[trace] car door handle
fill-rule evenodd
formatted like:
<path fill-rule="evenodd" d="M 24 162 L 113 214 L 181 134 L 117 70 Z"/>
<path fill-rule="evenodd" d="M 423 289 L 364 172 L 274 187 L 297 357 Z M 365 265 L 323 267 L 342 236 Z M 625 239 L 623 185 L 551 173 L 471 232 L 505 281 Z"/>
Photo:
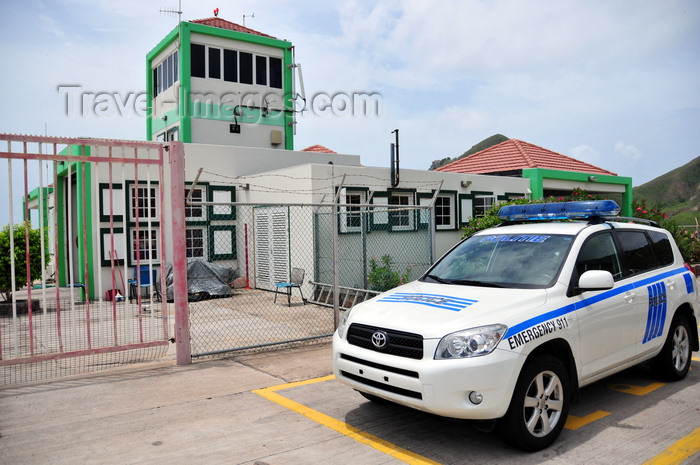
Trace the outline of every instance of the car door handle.
<path fill-rule="evenodd" d="M 624 296 L 624 300 L 629 303 L 631 303 L 634 299 L 636 295 L 636 293 L 632 292 L 626 292 Z"/>
<path fill-rule="evenodd" d="M 668 289 L 673 290 L 675 286 L 675 281 L 674 281 L 670 279 L 665 282 L 665 283 Z"/>

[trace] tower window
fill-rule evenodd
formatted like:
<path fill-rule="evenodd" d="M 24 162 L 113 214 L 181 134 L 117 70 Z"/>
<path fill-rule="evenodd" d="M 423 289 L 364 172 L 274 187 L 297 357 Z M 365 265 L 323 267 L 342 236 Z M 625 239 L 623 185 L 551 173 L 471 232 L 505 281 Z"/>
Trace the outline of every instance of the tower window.
<path fill-rule="evenodd" d="M 283 89 L 283 79 L 284 71 L 282 58 L 256 54 L 249 52 L 215 47 L 192 43 L 191 45 L 190 68 L 192 77 L 222 79 L 228 82 L 237 82 L 243 84 L 266 86 L 279 89 Z M 154 95 L 161 92 L 177 81 L 178 72 L 177 65 L 177 54 L 176 52 L 163 63 L 163 69 L 154 69 Z"/>
<path fill-rule="evenodd" d="M 159 68 L 163 69 L 162 81 L 163 83 L 162 90 L 164 90 L 168 87 L 168 83 L 171 78 L 171 61 L 172 57 L 168 56 L 163 63 Z"/>
<path fill-rule="evenodd" d="M 245 52 L 240 52 L 239 55 L 240 60 L 239 67 L 240 76 L 239 78 L 241 83 L 246 84 L 253 84 L 253 54 Z"/>
<path fill-rule="evenodd" d="M 178 79 L 178 58 L 177 50 L 164 59 L 160 64 L 153 68 L 152 73 L 153 82 L 152 83 L 152 93 L 154 98 L 159 94 L 172 86 Z"/>
<path fill-rule="evenodd" d="M 267 57 L 265 56 L 256 55 L 255 59 L 256 65 L 256 84 L 261 85 L 267 85 Z"/>
<path fill-rule="evenodd" d="M 209 78 L 221 79 L 221 50 L 213 47 L 209 47 L 208 51 L 209 65 Z"/>
<path fill-rule="evenodd" d="M 234 82 L 238 82 L 238 51 L 232 50 L 224 49 L 224 81 Z"/>
<path fill-rule="evenodd" d="M 154 97 L 158 95 L 161 91 L 161 80 L 160 76 L 162 72 L 160 67 L 156 67 L 158 68 L 153 69 L 153 93 Z"/>
<path fill-rule="evenodd" d="M 205 46 L 198 44 L 191 44 L 191 77 L 197 77 L 204 78 L 206 77 L 205 56 Z"/>
<path fill-rule="evenodd" d="M 173 82 L 177 82 L 179 78 L 179 67 L 178 56 L 178 52 L 177 50 L 172 54 L 173 66 Z"/>
<path fill-rule="evenodd" d="M 282 60 L 279 58 L 270 57 L 269 62 L 270 87 L 278 88 L 282 89 Z"/>

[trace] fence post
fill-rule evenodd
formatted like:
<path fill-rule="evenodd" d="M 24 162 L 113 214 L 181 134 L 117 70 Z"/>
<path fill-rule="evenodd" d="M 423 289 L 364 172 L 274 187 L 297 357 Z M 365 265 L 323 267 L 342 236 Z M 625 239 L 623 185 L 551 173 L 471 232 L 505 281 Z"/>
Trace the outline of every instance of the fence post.
<path fill-rule="evenodd" d="M 339 232 L 338 228 L 339 214 L 339 210 L 338 206 L 339 202 L 339 197 L 343 188 L 346 175 L 344 173 L 341 182 L 334 194 L 332 221 L 333 249 L 333 297 L 334 319 L 334 331 L 338 326 L 340 317 L 339 313 L 340 309 L 339 300 L 339 268 L 338 259 L 339 255 L 338 251 L 339 243 Z"/>
<path fill-rule="evenodd" d="M 338 254 L 338 212 L 339 214 L 337 196 L 333 203 L 332 212 L 332 225 L 333 247 L 332 253 L 333 257 L 333 298 L 334 330 L 338 327 L 339 321 L 339 277 Z"/>
<path fill-rule="evenodd" d="M 185 228 L 185 186 L 184 145 L 180 142 L 173 142 L 169 144 L 171 188 L 172 258 L 173 266 L 173 289 L 175 326 L 174 330 L 176 349 L 176 359 L 178 365 L 191 364 L 190 330 L 189 326 L 187 284 L 187 266 Z M 163 297 L 167 302 L 167 289 L 163 289 Z"/>

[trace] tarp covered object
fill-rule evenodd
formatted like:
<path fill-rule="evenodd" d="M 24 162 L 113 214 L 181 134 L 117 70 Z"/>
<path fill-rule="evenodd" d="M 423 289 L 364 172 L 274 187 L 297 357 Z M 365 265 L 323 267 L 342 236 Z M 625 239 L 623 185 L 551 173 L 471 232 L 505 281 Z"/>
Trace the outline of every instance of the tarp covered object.
<path fill-rule="evenodd" d="M 232 295 L 230 284 L 238 277 L 238 273 L 236 269 L 218 265 L 199 259 L 193 259 L 188 262 L 187 267 L 187 276 L 189 300 L 199 300 L 216 297 L 226 297 Z M 170 302 L 173 298 L 173 269 L 172 264 L 166 264 L 166 284 L 167 298 Z"/>

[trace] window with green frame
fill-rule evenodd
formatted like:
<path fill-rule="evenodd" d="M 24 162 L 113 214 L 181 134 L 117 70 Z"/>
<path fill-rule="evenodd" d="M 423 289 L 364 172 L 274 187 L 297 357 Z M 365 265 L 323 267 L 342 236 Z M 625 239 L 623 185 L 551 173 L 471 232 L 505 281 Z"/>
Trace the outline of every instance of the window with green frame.
<path fill-rule="evenodd" d="M 398 189 L 385 192 L 378 192 L 373 195 L 372 202 L 375 206 L 372 214 L 371 229 L 376 230 L 388 230 L 393 232 L 408 231 L 416 230 L 417 217 L 416 208 L 409 208 L 415 206 L 415 190 L 400 190 Z"/>

